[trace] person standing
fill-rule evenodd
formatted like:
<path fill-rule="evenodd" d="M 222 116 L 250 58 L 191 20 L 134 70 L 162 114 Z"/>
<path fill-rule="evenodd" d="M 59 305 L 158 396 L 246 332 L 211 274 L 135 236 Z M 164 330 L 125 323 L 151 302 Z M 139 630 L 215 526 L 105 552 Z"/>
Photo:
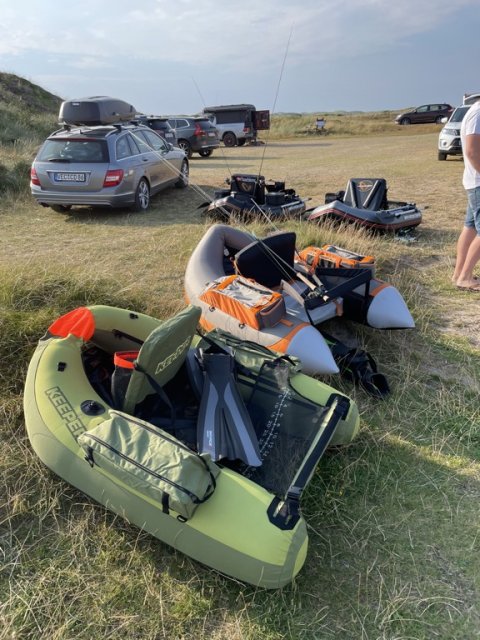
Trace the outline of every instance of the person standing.
<path fill-rule="evenodd" d="M 468 110 L 462 122 L 461 129 L 461 139 L 464 161 L 463 185 L 467 194 L 468 201 L 464 226 L 457 242 L 457 254 L 455 268 L 453 276 L 453 282 L 459 289 L 480 292 L 480 280 L 474 276 L 474 269 L 480 259 L 480 97 Z"/>

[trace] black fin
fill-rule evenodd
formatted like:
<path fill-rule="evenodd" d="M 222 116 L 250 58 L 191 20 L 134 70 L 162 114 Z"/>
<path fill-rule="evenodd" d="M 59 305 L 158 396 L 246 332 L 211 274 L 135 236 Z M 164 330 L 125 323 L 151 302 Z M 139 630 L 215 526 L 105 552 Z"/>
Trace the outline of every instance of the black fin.
<path fill-rule="evenodd" d="M 250 466 L 260 466 L 262 462 L 257 438 L 250 417 L 243 401 L 238 391 L 233 373 L 234 367 L 234 360 L 231 355 L 224 353 L 205 354 L 200 350 L 201 363 L 204 371 L 204 379 L 197 426 L 198 453 L 210 453 L 213 460 L 225 459 L 242 461 Z"/>

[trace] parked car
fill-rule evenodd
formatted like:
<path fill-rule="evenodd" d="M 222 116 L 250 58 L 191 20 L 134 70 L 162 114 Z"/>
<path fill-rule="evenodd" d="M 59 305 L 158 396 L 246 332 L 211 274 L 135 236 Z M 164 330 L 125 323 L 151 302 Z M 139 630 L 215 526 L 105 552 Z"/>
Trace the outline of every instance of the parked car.
<path fill-rule="evenodd" d="M 438 160 L 446 160 L 448 155 L 462 155 L 462 149 L 460 135 L 460 131 L 461 123 L 466 113 L 470 107 L 470 105 L 463 105 L 454 109 L 452 114 L 439 134 L 438 147 Z"/>
<path fill-rule="evenodd" d="M 244 145 L 247 141 L 252 142 L 256 140 L 258 130 L 270 129 L 270 114 L 268 110 L 257 111 L 253 104 L 235 104 L 233 105 L 227 105 L 204 107 L 203 113 L 208 116 L 214 126 L 218 129 L 220 138 L 227 147 Z"/>
<path fill-rule="evenodd" d="M 175 130 L 170 124 L 167 117 L 161 116 L 145 116 L 141 115 L 136 118 L 136 120 L 139 124 L 143 124 L 153 129 L 156 133 L 164 138 L 168 142 L 177 147 L 177 140 Z"/>
<path fill-rule="evenodd" d="M 174 128 L 179 147 L 183 149 L 188 158 L 191 158 L 194 152 L 203 157 L 209 157 L 220 144 L 218 132 L 216 128 L 207 117 L 177 116 L 169 116 L 168 121 L 170 125 Z"/>
<path fill-rule="evenodd" d="M 407 125 L 421 123 L 441 123 L 444 117 L 449 117 L 453 111 L 453 107 L 446 103 L 433 103 L 420 106 L 414 109 L 399 114 L 395 119 L 396 124 Z"/>
<path fill-rule="evenodd" d="M 149 206 L 151 196 L 171 185 L 181 188 L 187 187 L 189 180 L 189 164 L 183 150 L 173 146 L 149 128 L 141 124 L 120 123 L 112 125 L 86 126 L 72 126 L 67 124 L 61 129 L 51 134 L 42 145 L 31 167 L 31 193 L 39 204 L 50 207 L 56 211 L 66 212 L 74 205 L 84 205 L 98 207 L 131 207 L 137 211 L 145 211 Z"/>

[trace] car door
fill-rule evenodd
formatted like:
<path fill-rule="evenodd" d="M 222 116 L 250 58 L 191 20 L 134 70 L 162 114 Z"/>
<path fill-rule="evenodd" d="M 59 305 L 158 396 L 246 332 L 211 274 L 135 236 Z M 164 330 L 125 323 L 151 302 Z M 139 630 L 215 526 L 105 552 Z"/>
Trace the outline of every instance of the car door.
<path fill-rule="evenodd" d="M 447 109 L 445 104 L 434 104 L 432 105 L 431 106 L 431 122 L 440 122 L 440 118 L 442 118 L 447 113 Z"/>
<path fill-rule="evenodd" d="M 134 193 L 139 180 L 139 176 L 143 175 L 144 165 L 140 151 L 137 145 L 129 133 L 125 133 L 117 138 L 115 145 L 116 166 L 124 171 L 121 189 L 122 193 Z"/>
<path fill-rule="evenodd" d="M 170 146 L 166 141 L 153 131 L 145 131 L 142 132 L 146 139 L 148 144 L 152 147 L 156 155 L 156 161 L 159 178 L 159 186 L 165 185 L 177 177 L 177 168 L 170 157 Z"/>
<path fill-rule="evenodd" d="M 189 123 L 187 119 L 182 118 L 178 118 L 174 120 L 175 124 L 174 127 L 176 131 L 177 140 L 181 139 L 185 139 L 190 143 L 191 132 L 191 128 Z"/>
<path fill-rule="evenodd" d="M 128 163 L 129 173 L 129 187 L 131 181 L 131 188 L 134 193 L 139 182 L 142 177 L 146 177 L 152 189 L 154 179 L 151 175 L 150 168 L 155 159 L 155 155 L 150 147 L 143 138 L 139 136 L 137 130 L 130 130 L 127 135 L 128 141 L 132 151 L 132 155 L 129 159 Z"/>
<path fill-rule="evenodd" d="M 166 179 L 164 163 L 160 162 L 159 159 L 158 152 L 154 150 L 152 145 L 148 138 L 149 134 L 158 138 L 152 131 L 138 129 L 131 133 L 141 151 L 141 155 L 144 166 L 145 173 L 149 179 L 151 191 L 154 192 L 159 189 Z"/>
<path fill-rule="evenodd" d="M 415 122 L 419 123 L 423 123 L 431 121 L 430 105 L 423 105 L 419 107 L 416 109 Z"/>

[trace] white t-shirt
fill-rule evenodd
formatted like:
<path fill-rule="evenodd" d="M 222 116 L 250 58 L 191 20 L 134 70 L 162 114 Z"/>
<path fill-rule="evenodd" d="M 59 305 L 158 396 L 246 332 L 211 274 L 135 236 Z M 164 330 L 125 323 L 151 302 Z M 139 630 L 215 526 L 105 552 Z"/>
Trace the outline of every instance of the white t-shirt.
<path fill-rule="evenodd" d="M 461 129 L 461 139 L 462 147 L 465 148 L 466 140 L 466 136 L 472 134 L 480 134 L 480 101 L 475 102 L 467 112 L 462 122 Z M 465 189 L 472 189 L 480 186 L 480 174 L 476 171 L 468 160 L 464 154 L 464 164 L 463 185 Z"/>

